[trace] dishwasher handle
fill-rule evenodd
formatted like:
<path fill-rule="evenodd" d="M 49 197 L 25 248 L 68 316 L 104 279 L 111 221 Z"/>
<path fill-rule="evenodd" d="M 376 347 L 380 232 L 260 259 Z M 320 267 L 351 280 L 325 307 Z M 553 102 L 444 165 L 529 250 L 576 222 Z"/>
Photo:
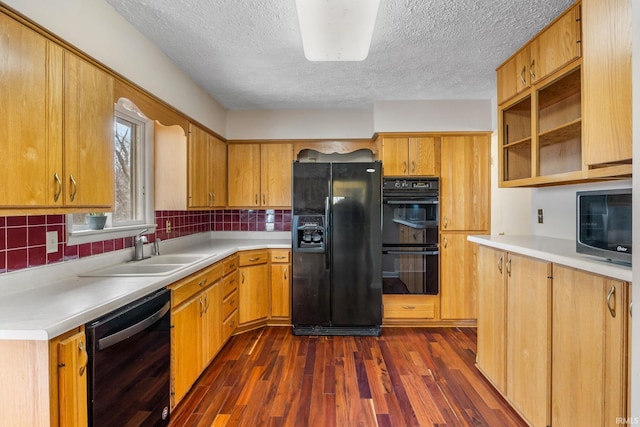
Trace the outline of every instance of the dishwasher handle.
<path fill-rule="evenodd" d="M 145 319 L 127 328 L 110 335 L 103 337 L 98 340 L 98 351 L 103 350 L 127 339 L 132 336 L 137 334 L 150 327 L 162 318 L 171 308 L 171 304 L 169 300 L 162 308 Z"/>

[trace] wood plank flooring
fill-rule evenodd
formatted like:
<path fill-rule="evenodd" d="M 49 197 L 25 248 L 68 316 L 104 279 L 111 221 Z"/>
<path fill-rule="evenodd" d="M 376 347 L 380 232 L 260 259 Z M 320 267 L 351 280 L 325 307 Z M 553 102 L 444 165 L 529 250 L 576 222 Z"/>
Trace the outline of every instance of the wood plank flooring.
<path fill-rule="evenodd" d="M 186 426 L 394 426 L 522 426 L 526 425 L 480 374 L 475 367 L 476 335 L 474 328 L 384 328 L 381 337 L 295 337 L 289 327 L 270 327 L 234 336 L 226 345 L 172 414 L 171 427 Z"/>

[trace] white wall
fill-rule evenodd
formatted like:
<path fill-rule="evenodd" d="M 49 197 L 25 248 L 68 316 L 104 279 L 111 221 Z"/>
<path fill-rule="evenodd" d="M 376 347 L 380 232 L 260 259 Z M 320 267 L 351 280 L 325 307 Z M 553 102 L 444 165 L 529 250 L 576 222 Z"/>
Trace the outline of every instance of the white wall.
<path fill-rule="evenodd" d="M 388 101 L 376 102 L 373 109 L 374 117 L 374 131 L 379 132 L 464 131 L 489 131 L 495 128 L 492 124 L 492 101 L 488 100 L 435 100 L 413 101 Z"/>
<path fill-rule="evenodd" d="M 529 221 L 531 209 L 531 189 L 527 188 L 498 188 L 498 134 L 496 130 L 492 135 L 491 148 L 491 234 L 496 235 L 502 234 L 515 235 L 526 235 L 531 234 L 531 226 Z"/>
<path fill-rule="evenodd" d="M 632 184 L 631 179 L 618 181 L 550 187 L 537 188 L 531 189 L 531 210 L 529 218 L 531 226 L 530 225 L 532 234 L 544 236 L 568 239 L 572 240 L 576 238 L 576 191 L 582 191 L 624 188 L 630 188 Z M 537 209 L 543 209 L 544 221 L 542 225 L 537 222 Z"/>
<path fill-rule="evenodd" d="M 179 110 L 225 137 L 226 129 L 226 110 L 207 94 L 178 68 L 173 62 L 115 11 L 112 7 L 102 0 L 3 0 L 7 5 L 31 19 L 74 46 L 145 89 Z"/>
<path fill-rule="evenodd" d="M 254 139 L 327 139 L 370 138 L 373 134 L 373 116 L 370 109 L 345 109 L 343 110 L 270 110 L 248 111 L 229 111 L 227 115 L 227 138 L 231 140 Z"/>

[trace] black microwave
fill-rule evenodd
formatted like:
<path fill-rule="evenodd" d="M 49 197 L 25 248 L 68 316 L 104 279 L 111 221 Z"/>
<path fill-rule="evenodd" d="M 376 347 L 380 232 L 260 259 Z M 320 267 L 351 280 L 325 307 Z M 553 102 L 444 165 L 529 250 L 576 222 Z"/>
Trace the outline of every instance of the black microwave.
<path fill-rule="evenodd" d="M 616 190 L 586 191 L 576 193 L 577 205 L 577 214 L 576 251 L 579 253 L 593 255 L 631 264 L 632 258 L 632 189 L 618 189 Z"/>

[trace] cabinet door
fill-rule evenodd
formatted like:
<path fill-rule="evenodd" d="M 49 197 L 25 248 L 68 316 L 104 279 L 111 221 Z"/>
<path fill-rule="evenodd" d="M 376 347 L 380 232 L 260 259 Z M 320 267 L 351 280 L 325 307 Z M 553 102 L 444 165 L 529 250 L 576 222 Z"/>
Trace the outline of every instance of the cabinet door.
<path fill-rule="evenodd" d="M 210 153 L 209 158 L 209 172 L 212 182 L 212 198 L 211 207 L 222 207 L 226 206 L 227 200 L 227 147 L 226 143 L 211 135 L 209 135 L 209 149 Z"/>
<path fill-rule="evenodd" d="M 528 45 L 520 50 L 507 61 L 497 69 L 498 105 L 529 88 L 531 83 L 530 78 L 531 78 L 529 69 L 530 65 L 530 46 Z"/>
<path fill-rule="evenodd" d="M 0 68 L 2 75 L 0 82 L 1 104 L 0 125 L 0 137 L 4 167 L 0 169 L 0 207 L 39 207 L 62 204 L 61 186 L 54 177 L 63 178 L 62 163 L 62 49 L 38 34 L 3 14 L 0 14 Z"/>
<path fill-rule="evenodd" d="M 202 321 L 202 369 L 204 369 L 218 352 L 222 345 L 222 320 L 220 316 L 222 308 L 221 283 L 215 283 L 206 290 L 200 297 L 201 302 L 203 306 Z"/>
<path fill-rule="evenodd" d="M 59 423 L 61 427 L 67 426 L 71 427 L 80 426 L 86 426 L 88 422 L 87 397 L 87 374 L 86 376 L 88 358 L 86 347 L 85 332 L 81 331 L 63 340 L 58 343 L 58 389 Z"/>
<path fill-rule="evenodd" d="M 540 80 L 574 60 L 580 57 L 581 53 L 581 42 L 580 9 L 578 5 L 569 10 L 560 17 L 555 22 L 536 37 L 531 46 L 531 51 L 530 76 L 533 81 Z"/>
<path fill-rule="evenodd" d="M 416 137 L 408 139 L 408 156 L 409 174 L 417 176 L 435 176 L 439 175 L 439 165 L 440 161 L 439 144 L 439 137 Z"/>
<path fill-rule="evenodd" d="M 266 319 L 268 315 L 269 292 L 268 271 L 268 264 L 260 264 L 251 266 L 241 267 L 239 271 L 240 276 L 239 291 L 239 321 L 240 325 L 262 319 Z"/>
<path fill-rule="evenodd" d="M 443 233 L 441 237 L 440 256 L 441 270 L 440 279 L 441 319 L 475 319 L 477 315 L 477 292 L 476 269 L 477 244 L 467 241 L 467 234 L 463 233 L 456 234 L 452 233 Z"/>
<path fill-rule="evenodd" d="M 506 253 L 481 245 L 478 249 L 478 306 L 477 329 L 477 362 L 478 366 L 500 392 L 505 393 L 506 355 L 506 289 L 505 274 Z"/>
<path fill-rule="evenodd" d="M 582 0 L 583 73 L 583 87 L 582 92 L 583 112 L 582 121 L 584 162 L 588 165 L 593 165 L 624 161 L 630 162 L 632 157 L 632 119 L 631 12 L 631 0 L 606 1 L 598 0 Z"/>
<path fill-rule="evenodd" d="M 242 144 L 228 144 L 228 205 L 234 207 L 253 207 L 260 206 L 260 144 Z"/>
<path fill-rule="evenodd" d="M 409 153 L 408 148 L 408 138 L 403 138 L 383 137 L 382 142 L 382 151 L 383 171 L 385 176 L 400 176 L 407 175 L 409 171 L 408 166 L 408 157 Z"/>
<path fill-rule="evenodd" d="M 505 267 L 507 275 L 507 361 L 506 384 L 507 398 L 532 427 L 546 427 L 549 421 L 550 375 L 550 278 L 550 263 L 514 254 L 509 254 Z"/>
<path fill-rule="evenodd" d="M 271 313 L 272 317 L 286 318 L 290 317 L 290 264 L 271 264 L 271 291 Z"/>
<path fill-rule="evenodd" d="M 261 152 L 261 197 L 260 204 L 263 206 L 272 206 L 287 207 L 291 206 L 292 178 L 293 144 L 262 144 L 260 148 Z"/>
<path fill-rule="evenodd" d="M 489 230 L 490 212 L 490 139 L 488 135 L 468 135 L 463 136 L 442 136 L 441 156 L 440 203 L 441 230 Z"/>
<path fill-rule="evenodd" d="M 173 311 L 171 315 L 173 326 L 171 330 L 172 356 L 171 372 L 172 386 L 172 409 L 176 406 L 190 388 L 200 373 L 202 364 L 201 319 L 203 308 L 199 295 L 181 307 Z"/>
<path fill-rule="evenodd" d="M 624 283 L 570 268 L 553 265 L 553 311 L 552 410 L 552 425 L 615 426 L 618 419 L 626 417 L 626 323 L 627 319 L 626 287 Z"/>
<path fill-rule="evenodd" d="M 206 132 L 202 129 L 190 123 L 189 125 L 188 146 L 188 208 L 198 208 L 209 207 L 211 203 L 211 178 L 209 172 L 209 143 Z"/>
<path fill-rule="evenodd" d="M 88 207 L 100 207 L 110 211 L 114 204 L 114 121 L 113 78 L 104 71 L 69 52 L 64 54 L 64 160 L 65 170 L 63 181 L 67 189 L 64 203 L 69 206 Z"/>

